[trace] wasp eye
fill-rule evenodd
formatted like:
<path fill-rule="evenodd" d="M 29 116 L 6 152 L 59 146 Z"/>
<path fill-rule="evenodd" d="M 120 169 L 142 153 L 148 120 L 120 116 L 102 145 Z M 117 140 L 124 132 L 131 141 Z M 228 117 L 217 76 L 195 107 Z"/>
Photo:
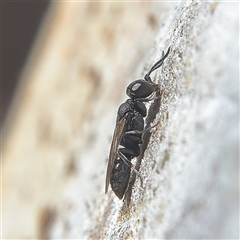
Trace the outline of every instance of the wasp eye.
<path fill-rule="evenodd" d="M 130 98 L 134 99 L 135 98 L 145 98 L 152 94 L 154 92 L 155 88 L 155 86 L 148 82 L 144 80 L 140 79 L 135 81 L 128 85 L 126 93 Z"/>
<path fill-rule="evenodd" d="M 140 83 L 135 83 L 132 87 L 131 91 L 132 90 L 134 92 L 138 90 L 141 85 Z"/>

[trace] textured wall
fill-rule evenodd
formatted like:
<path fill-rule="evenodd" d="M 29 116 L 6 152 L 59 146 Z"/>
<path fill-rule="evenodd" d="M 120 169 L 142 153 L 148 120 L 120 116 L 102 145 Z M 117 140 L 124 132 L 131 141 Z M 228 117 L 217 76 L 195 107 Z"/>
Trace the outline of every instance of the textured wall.
<path fill-rule="evenodd" d="M 239 207 L 238 142 L 238 102 L 239 22 L 238 3 L 184 2 L 178 3 L 62 3 L 53 4 L 46 19 L 24 73 L 4 131 L 3 156 L 3 238 L 105 238 L 109 239 L 140 238 L 238 238 Z M 163 92 L 160 109 L 155 121 L 160 120 L 160 124 L 152 133 L 149 145 L 141 162 L 140 172 L 142 177 L 142 183 L 138 177 L 133 186 L 130 202 L 118 200 L 111 190 L 105 196 L 104 191 L 106 164 L 118 106 L 126 99 L 125 88 L 132 80 L 142 77 L 153 64 L 170 45 L 171 51 L 162 68 L 153 74 L 153 80 L 159 83 Z"/>

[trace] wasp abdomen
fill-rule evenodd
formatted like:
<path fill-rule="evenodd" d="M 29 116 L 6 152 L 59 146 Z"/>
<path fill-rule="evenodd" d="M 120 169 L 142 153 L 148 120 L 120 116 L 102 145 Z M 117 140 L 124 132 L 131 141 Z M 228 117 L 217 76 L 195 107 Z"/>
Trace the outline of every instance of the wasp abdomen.
<path fill-rule="evenodd" d="M 128 185 L 130 174 L 131 170 L 129 166 L 126 165 L 123 161 L 119 161 L 115 167 L 113 169 L 110 183 L 112 188 L 112 189 L 119 199 L 122 199 Z"/>

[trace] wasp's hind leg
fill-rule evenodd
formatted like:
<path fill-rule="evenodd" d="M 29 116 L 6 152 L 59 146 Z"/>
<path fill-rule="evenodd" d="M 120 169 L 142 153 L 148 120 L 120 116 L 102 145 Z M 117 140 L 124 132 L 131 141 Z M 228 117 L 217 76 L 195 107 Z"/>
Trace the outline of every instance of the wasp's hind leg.
<path fill-rule="evenodd" d="M 120 151 L 118 151 L 119 157 L 120 155 L 121 160 L 123 160 L 125 164 L 129 166 L 129 168 L 131 168 L 136 175 L 140 177 L 141 177 L 140 173 L 136 170 L 130 160 Z"/>

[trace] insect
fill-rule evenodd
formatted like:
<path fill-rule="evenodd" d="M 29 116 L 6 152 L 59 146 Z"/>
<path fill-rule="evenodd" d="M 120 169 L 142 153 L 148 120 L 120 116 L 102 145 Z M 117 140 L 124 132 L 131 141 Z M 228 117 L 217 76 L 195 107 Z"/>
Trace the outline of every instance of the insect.
<path fill-rule="evenodd" d="M 140 154 L 140 146 L 142 143 L 142 134 L 146 131 L 148 131 L 157 125 L 148 128 L 144 128 L 144 119 L 148 113 L 144 103 L 153 100 L 152 95 L 157 91 L 159 91 L 159 85 L 152 82 L 150 74 L 161 66 L 168 55 L 170 51 L 170 46 L 165 55 L 163 54 L 162 58 L 153 65 L 149 71 L 144 77 L 144 79 L 135 80 L 127 86 L 126 94 L 130 97 L 122 104 L 121 104 L 118 110 L 117 115 L 116 125 L 111 145 L 107 169 L 105 191 L 107 193 L 110 182 L 112 189 L 119 199 L 122 199 L 127 188 L 130 176 L 132 165 L 131 161 L 134 157 L 138 157 Z M 133 171 L 138 175 L 140 175 L 134 168 Z"/>

